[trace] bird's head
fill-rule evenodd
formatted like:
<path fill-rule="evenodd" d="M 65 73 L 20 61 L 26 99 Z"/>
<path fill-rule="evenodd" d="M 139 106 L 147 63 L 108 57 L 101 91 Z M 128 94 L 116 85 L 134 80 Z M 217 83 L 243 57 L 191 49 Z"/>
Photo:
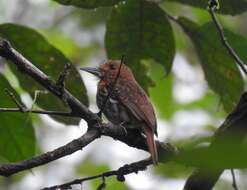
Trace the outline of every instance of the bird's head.
<path fill-rule="evenodd" d="M 82 70 L 90 73 L 96 76 L 101 80 L 103 80 L 109 82 L 113 82 L 117 76 L 120 78 L 133 79 L 133 75 L 130 69 L 124 64 L 121 65 L 121 63 L 119 60 L 108 60 L 108 61 L 98 67 L 94 68 L 90 67 L 79 68 Z M 118 75 L 119 72 L 119 77 Z M 121 66 L 121 69 L 120 67 Z"/>

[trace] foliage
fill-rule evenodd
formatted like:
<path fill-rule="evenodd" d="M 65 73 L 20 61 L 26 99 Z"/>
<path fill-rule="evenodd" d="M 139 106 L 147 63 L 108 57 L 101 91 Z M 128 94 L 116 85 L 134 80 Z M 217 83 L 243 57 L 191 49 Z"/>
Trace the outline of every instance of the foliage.
<path fill-rule="evenodd" d="M 63 71 L 65 64 L 71 64 L 70 62 L 60 51 L 49 44 L 44 37 L 34 30 L 27 27 L 14 24 L 2 24 L 0 27 L 0 36 L 9 40 L 15 48 L 31 61 L 34 64 L 43 71 L 54 80 L 58 79 L 60 73 Z M 77 70 L 72 66 L 70 72 L 66 81 L 66 86 L 72 94 L 88 106 L 88 101 L 85 88 L 82 80 Z M 46 110 L 64 111 L 68 111 L 63 101 L 62 103 L 58 98 L 51 94 L 43 94 L 38 96 L 35 102 L 37 105 Z M 12 71 L 18 78 L 20 82 L 21 87 L 28 92 L 34 99 L 36 91 L 41 90 L 46 90 L 28 77 L 19 72 L 14 65 L 10 65 Z M 62 122 L 69 124 L 78 124 L 79 120 L 74 118 L 67 118 L 56 116 L 54 118 Z"/>
<path fill-rule="evenodd" d="M 244 80 L 238 67 L 223 45 L 214 24 L 210 22 L 202 24 L 194 21 L 199 17 L 209 21 L 209 16 L 206 11 L 207 5 L 207 0 L 168 0 L 169 4 L 173 5 L 174 10 L 167 9 L 167 1 L 143 0 L 53 0 L 54 4 L 61 4 L 66 9 L 71 9 L 71 13 L 68 17 L 80 25 L 80 30 L 97 33 L 98 27 L 104 25 L 105 29 L 104 42 L 90 41 L 90 45 L 81 45 L 79 41 L 66 38 L 65 35 L 55 30 L 49 31 L 24 25 L 5 23 L 0 23 L 0 37 L 5 38 L 10 41 L 13 46 L 53 80 L 56 81 L 67 62 L 73 65 L 66 80 L 66 88 L 79 100 L 87 106 L 89 104 L 87 92 L 83 81 L 75 65 L 83 64 L 87 61 L 97 59 L 98 53 L 106 54 L 108 59 L 120 59 L 124 54 L 126 63 L 132 70 L 137 80 L 149 94 L 161 118 L 169 121 L 178 110 L 200 108 L 213 115 L 219 101 L 223 104 L 224 110 L 228 113 L 233 109 L 244 89 Z M 30 157 L 34 155 L 36 141 L 33 126 L 33 119 L 29 114 L 17 113 L 0 113 L 0 136 L 1 140 L 0 151 L 0 160 L 17 161 Z M 211 91 L 207 91 L 199 100 L 186 103 L 178 103 L 174 97 L 173 92 L 176 76 L 172 71 L 174 58 L 176 53 L 182 53 L 193 60 L 193 64 L 200 67 Z M 4 76 L 4 69 L 0 68 L 0 107 L 16 107 L 12 100 L 4 93 L 4 88 L 10 89 L 20 102 L 20 96 L 15 92 L 20 88 L 31 96 L 36 106 L 46 110 L 59 111 L 70 111 L 65 104 L 52 94 L 40 94 L 36 97 L 37 90 L 46 90 L 29 77 L 17 70 L 15 66 L 10 63 L 11 72 L 15 75 L 19 83 L 13 88 L 9 83 L 13 81 L 7 81 Z M 217 12 L 223 21 L 229 15 L 239 16 L 247 10 L 247 1 L 243 0 L 234 1 L 230 0 L 219 0 L 220 8 Z M 224 27 L 226 38 L 242 59 L 246 62 L 247 58 L 247 42 L 246 38 Z M 182 177 L 192 169 L 178 165 L 169 164 L 160 166 L 157 170 L 158 173 L 167 177 Z M 78 173 L 84 175 L 93 175 L 111 169 L 106 165 L 98 165 L 87 160 L 78 168 Z M 79 119 L 59 116 L 51 116 L 56 120 L 65 124 L 79 124 Z M 107 188 L 112 189 L 124 189 L 128 187 L 113 180 Z M 190 7 L 196 7 L 199 13 L 191 12 L 191 15 L 184 17 L 183 10 L 191 10 Z M 171 18 L 166 10 L 174 12 L 179 16 L 177 21 Z M 181 40 L 189 39 L 194 47 L 192 47 L 186 43 L 181 45 Z M 96 181 L 91 184 L 93 188 L 97 188 L 100 182 Z M 185 5 L 187 7 L 177 8 L 177 5 Z M 98 50 L 105 46 L 103 53 Z M 39 34 L 39 30 L 43 31 L 43 35 Z M 186 139 L 185 145 L 191 139 Z M 51 26 L 53 30 L 58 26 Z M 183 29 L 182 33 L 178 28 Z"/>
<path fill-rule="evenodd" d="M 190 37 L 194 43 L 204 71 L 206 79 L 213 90 L 218 93 L 224 106 L 227 111 L 231 111 L 238 101 L 243 90 L 243 81 L 241 77 L 240 72 L 237 66 L 225 48 L 223 48 L 218 34 L 215 30 L 215 27 L 213 23 L 207 23 L 200 27 L 194 23 L 185 18 L 179 18 L 185 31 Z M 234 42 L 232 47 L 235 47 L 236 51 L 242 51 L 240 48 L 247 45 L 246 40 L 242 37 L 238 35 L 234 34 L 227 30 L 226 36 L 229 40 Z M 236 42 L 236 44 L 241 44 L 240 47 L 234 46 Z M 228 81 L 227 83 L 222 81 Z"/>
<path fill-rule="evenodd" d="M 231 0 L 219 0 L 220 8 L 219 12 L 223 14 L 227 14 L 236 15 L 242 13 L 247 10 L 247 2 L 244 0 L 233 1 Z M 207 7 L 207 1 L 203 0 L 195 0 L 197 1 L 191 0 L 175 0 L 175 1 L 186 5 L 190 5 L 204 9 Z M 169 1 L 173 1 L 174 3 L 174 0 L 167 0 Z"/>
<path fill-rule="evenodd" d="M 171 26 L 165 14 L 159 6 L 143 1 L 128 1 L 125 3 L 120 5 L 113 9 L 108 20 L 107 25 L 105 39 L 106 48 L 109 58 L 114 59 L 119 59 L 122 55 L 126 55 L 126 64 L 130 66 L 136 75 L 137 79 L 144 87 L 148 88 L 150 84 L 145 76 L 145 70 L 140 69 L 143 67 L 140 62 L 143 59 L 152 59 L 163 66 L 164 66 L 166 74 L 170 72 L 175 51 L 174 39 Z M 129 17 L 136 24 L 129 24 Z"/>
<path fill-rule="evenodd" d="M 0 156 L 12 162 L 24 159 L 33 156 L 35 152 L 35 138 L 34 131 L 32 123 L 32 119 L 29 114 L 15 113 L 17 114 L 7 113 L 0 113 L 0 122 L 1 120 L 0 129 L 0 137 L 1 141 L 0 146 Z M 7 89 L 13 93 L 20 102 L 20 98 L 18 95 L 9 83 L 4 76 L 0 75 L 0 87 L 3 89 L 0 91 L 1 107 L 8 107 L 12 108 L 17 106 L 15 104 L 12 100 L 5 92 L 4 89 Z"/>

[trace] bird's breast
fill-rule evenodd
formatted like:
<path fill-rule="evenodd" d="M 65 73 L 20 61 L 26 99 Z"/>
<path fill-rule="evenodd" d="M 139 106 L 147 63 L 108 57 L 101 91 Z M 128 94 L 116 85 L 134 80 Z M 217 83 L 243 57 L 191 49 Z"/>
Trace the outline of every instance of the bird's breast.
<path fill-rule="evenodd" d="M 123 125 L 128 128 L 136 128 L 137 124 L 141 122 L 136 119 L 130 112 L 121 102 L 117 97 L 115 92 L 113 89 L 113 91 L 106 101 L 106 99 L 110 90 L 110 89 L 106 88 L 102 88 L 98 89 L 96 98 L 96 102 L 99 109 L 102 110 L 107 119 L 111 122 L 118 125 Z"/>

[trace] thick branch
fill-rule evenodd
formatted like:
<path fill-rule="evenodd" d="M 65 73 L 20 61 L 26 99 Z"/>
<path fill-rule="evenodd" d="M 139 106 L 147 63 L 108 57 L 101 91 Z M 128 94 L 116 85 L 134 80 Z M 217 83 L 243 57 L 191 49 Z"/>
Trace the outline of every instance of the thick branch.
<path fill-rule="evenodd" d="M 98 125 L 99 122 L 100 124 L 100 119 L 97 115 L 93 113 L 75 97 L 65 89 L 61 91 L 61 86 L 56 84 L 56 82 L 52 80 L 45 74 L 35 66 L 28 60 L 22 55 L 15 50 L 15 49 L 11 47 L 10 43 L 6 40 L 0 39 L 0 56 L 1 56 L 13 62 L 17 67 L 20 71 L 29 76 L 40 84 L 49 91 L 55 95 L 62 100 L 66 101 L 70 107 L 72 112 L 74 116 L 78 116 L 86 120 L 88 123 Z"/>
<path fill-rule="evenodd" d="M 19 172 L 39 166 L 50 162 L 71 154 L 81 149 L 98 138 L 103 134 L 125 143 L 132 147 L 147 151 L 148 150 L 145 138 L 139 134 L 135 133 L 128 133 L 131 135 L 126 135 L 126 130 L 121 127 L 110 124 L 105 124 L 98 128 L 93 128 L 89 130 L 86 134 L 79 138 L 74 140 L 67 144 L 54 150 L 40 155 L 27 160 L 21 161 L 16 163 L 4 164 L 0 165 L 0 175 L 5 176 L 9 176 Z M 158 151 L 160 152 L 161 159 L 164 163 L 169 160 L 175 152 L 175 148 L 168 144 L 163 144 L 157 141 L 156 143 L 158 147 Z"/>
<path fill-rule="evenodd" d="M 195 170 L 187 180 L 183 190 L 211 190 L 215 185 L 219 178 L 223 172 L 222 170 L 208 171 L 210 170 L 201 169 L 197 169 L 199 170 Z"/>
<path fill-rule="evenodd" d="M 247 101 L 246 94 L 245 92 L 242 96 L 240 101 L 236 109 L 231 113 L 230 113 L 225 122 L 216 132 L 215 136 L 215 140 L 212 144 L 211 147 L 217 146 L 217 144 L 223 144 L 223 139 L 227 136 L 231 138 L 232 134 L 239 133 L 237 141 L 233 147 L 229 148 L 228 146 L 229 151 L 230 149 L 234 150 L 239 145 L 241 145 L 244 138 L 247 134 L 247 128 L 243 126 L 245 126 L 247 121 L 243 119 L 247 117 L 246 111 L 247 113 L 247 108 L 246 103 Z M 225 167 L 221 167 L 225 164 L 222 164 L 220 168 L 213 170 L 208 170 L 207 167 L 196 169 L 190 177 L 188 178 L 184 187 L 184 190 L 211 190 L 214 186 L 223 172 L 225 168 L 229 168 L 229 165 Z M 214 13 L 214 8 L 209 6 L 209 12 L 216 27 L 219 34 L 221 40 L 224 46 L 227 50 L 229 54 L 236 62 L 244 73 L 247 74 L 247 70 L 244 66 L 244 62 L 242 61 L 234 50 L 228 42 L 225 36 L 223 28 L 218 21 Z M 168 18 L 184 28 L 183 24 L 175 17 L 166 12 L 165 12 Z M 205 161 L 212 159 L 216 162 L 220 163 L 219 158 L 212 151 L 210 159 L 206 156 L 204 157 Z M 236 155 L 235 159 L 235 165 L 240 159 L 242 163 L 243 161 L 237 151 L 235 153 L 230 155 Z M 226 144 L 224 149 L 227 149 Z M 227 160 L 224 157 L 223 160 Z M 221 154 L 224 155 L 224 153 Z"/>
<path fill-rule="evenodd" d="M 21 171 L 26 170 L 42 165 L 46 164 L 50 162 L 58 159 L 62 157 L 64 157 L 73 153 L 76 151 L 80 150 L 84 147 L 86 146 L 100 136 L 99 131 L 94 129 L 93 129 L 91 130 L 90 130 L 85 134 L 79 138 L 74 140 L 69 143 L 54 150 L 50 152 L 48 152 L 39 156 L 34 157 L 30 159 L 15 163 L 5 164 L 0 165 L 0 175 L 5 176 L 9 176 L 16 173 Z"/>
<path fill-rule="evenodd" d="M 45 164 L 70 154 L 81 149 L 102 135 L 108 136 L 121 141 L 130 146 L 147 151 L 146 139 L 138 132 L 133 130 L 127 130 L 127 135 L 125 130 L 121 127 L 110 124 L 103 124 L 97 114 L 92 113 L 91 111 L 74 97 L 65 89 L 61 90 L 61 86 L 57 86 L 55 82 L 50 79 L 42 72 L 10 46 L 8 42 L 4 40 L 0 40 L 0 56 L 4 57 L 10 60 L 24 73 L 30 76 L 48 90 L 59 98 L 66 101 L 72 110 L 71 115 L 80 117 L 86 120 L 89 126 L 89 131 L 79 139 L 74 140 L 66 145 L 55 150 L 27 160 L 17 163 L 0 165 L 0 175 L 7 176 L 14 174 L 21 171 Z M 238 128 L 241 132 L 242 135 L 246 134 L 245 126 L 247 117 L 246 112 L 247 112 L 246 103 L 247 101 L 246 94 L 244 94 L 236 110 L 229 116 L 224 124 L 216 134 L 215 139 L 223 139 L 222 137 L 233 132 Z M 172 146 L 168 144 L 163 144 L 159 142 L 156 142 L 158 148 L 159 158 L 160 161 L 165 162 L 175 158 L 179 160 L 180 153 Z M 235 146 L 240 145 L 237 142 Z M 208 160 L 206 156 L 204 160 Z M 190 159 L 187 163 L 191 163 Z M 243 129 L 244 133 L 242 133 Z"/>
<path fill-rule="evenodd" d="M 10 60 L 15 64 L 20 71 L 27 75 L 31 77 L 49 91 L 55 95 L 62 100 L 66 101 L 72 110 L 71 115 L 83 118 L 87 121 L 89 129 L 88 133 L 87 133 L 80 138 L 73 141 L 64 146 L 36 157 L 34 157 L 29 160 L 22 161 L 17 163 L 0 165 L 0 175 L 7 176 L 14 174 L 18 172 L 42 165 L 60 158 L 73 153 L 74 152 L 81 149 L 88 144 L 97 138 L 102 134 L 113 138 L 122 141 L 130 146 L 145 150 L 148 150 L 147 147 L 145 138 L 136 131 L 132 131 L 127 133 L 122 127 L 118 127 L 111 124 L 102 124 L 101 120 L 98 115 L 91 112 L 90 110 L 74 97 L 64 88 L 61 91 L 61 85 L 57 85 L 57 83 L 52 80 L 13 48 L 8 41 L 0 39 L 0 56 Z M 170 146 L 160 144 L 162 143 L 157 143 L 160 152 L 162 152 L 163 157 L 168 159 L 173 154 L 175 149 Z M 64 83 L 65 77 L 61 77 L 60 83 Z"/>
<path fill-rule="evenodd" d="M 238 142 L 241 144 L 247 134 L 247 130 L 245 126 L 246 122 L 243 117 L 243 114 L 246 118 L 246 108 L 247 110 L 246 103 L 246 94 L 247 93 L 243 94 L 239 103 L 236 109 L 229 115 L 224 124 L 220 128 L 216 134 L 216 140 L 212 143 L 212 147 L 220 141 L 227 136 L 227 137 L 231 136 L 231 133 L 239 132 L 243 133 L 239 137 Z M 195 171 L 188 179 L 185 185 L 184 190 L 210 190 L 212 189 L 222 173 L 223 173 L 224 169 L 210 170 L 206 172 L 202 168 Z M 217 2 L 213 1 L 214 0 L 209 0 L 209 5 L 208 9 L 214 23 L 219 34 L 221 40 L 223 44 L 227 50 L 229 54 L 236 62 L 245 74 L 247 75 L 247 71 L 245 67 L 244 68 L 244 63 L 239 57 L 235 51 L 228 42 L 225 36 L 223 28 L 218 21 L 214 13 L 215 6 L 217 6 Z"/>
<path fill-rule="evenodd" d="M 246 164 L 244 159 L 246 156 L 246 146 L 243 146 L 243 142 L 247 135 L 247 129 L 246 125 L 247 121 L 247 94 L 246 92 L 242 95 L 238 104 L 231 114 L 229 114 L 225 121 L 222 125 L 216 132 L 214 141 L 211 143 L 210 148 L 215 149 L 211 154 L 211 158 L 206 158 L 211 161 L 214 155 L 215 157 L 215 165 L 218 165 L 220 163 L 224 163 L 229 157 L 229 159 L 233 158 L 232 164 L 239 164 L 237 165 Z M 225 168 L 238 168 L 234 166 L 232 167 L 230 166 L 226 167 L 220 166 L 216 169 L 209 169 L 205 170 L 205 168 L 200 168 L 195 171 L 188 179 L 185 185 L 184 190 L 195 190 L 199 189 L 206 190 L 211 190 L 223 172 Z M 221 157 L 216 153 L 220 153 Z"/>

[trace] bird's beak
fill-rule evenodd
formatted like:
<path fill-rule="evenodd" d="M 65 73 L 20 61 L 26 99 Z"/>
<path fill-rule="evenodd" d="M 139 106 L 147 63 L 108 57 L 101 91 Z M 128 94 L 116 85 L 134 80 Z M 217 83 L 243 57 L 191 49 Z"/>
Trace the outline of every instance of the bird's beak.
<path fill-rule="evenodd" d="M 80 70 L 82 70 L 92 74 L 100 78 L 102 77 L 102 75 L 99 69 L 99 68 L 85 67 L 84 68 L 80 68 Z"/>

